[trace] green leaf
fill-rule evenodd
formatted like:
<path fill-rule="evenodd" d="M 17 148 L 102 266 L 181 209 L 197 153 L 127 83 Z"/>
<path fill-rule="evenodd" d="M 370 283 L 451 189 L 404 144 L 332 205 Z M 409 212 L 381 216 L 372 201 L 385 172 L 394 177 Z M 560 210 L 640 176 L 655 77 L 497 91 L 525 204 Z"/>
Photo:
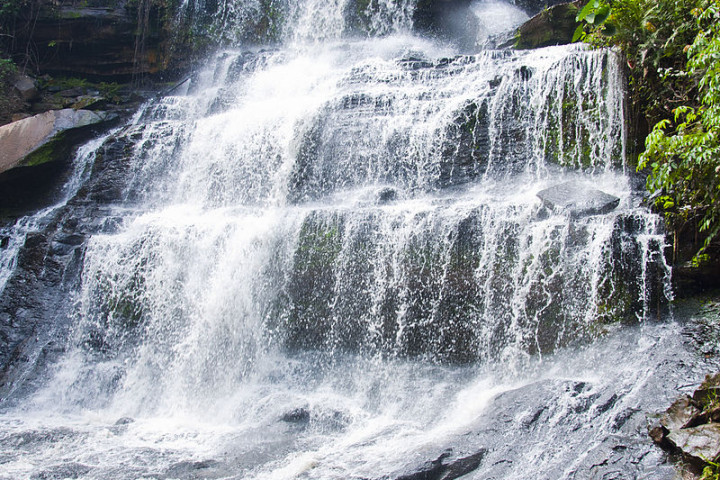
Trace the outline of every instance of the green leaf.
<path fill-rule="evenodd" d="M 617 27 L 611 22 L 606 22 L 603 27 L 602 34 L 608 36 L 612 36 L 616 35 L 617 31 Z"/>
<path fill-rule="evenodd" d="M 574 33 L 572 38 L 572 42 L 576 42 L 584 37 L 584 24 L 579 24 Z"/>
<path fill-rule="evenodd" d="M 592 12 L 596 9 L 599 4 L 599 0 L 590 0 L 576 16 L 576 22 L 579 22 L 583 20 Z"/>
<path fill-rule="evenodd" d="M 610 7 L 607 5 L 603 5 L 596 10 L 593 25 L 602 25 L 607 19 L 610 13 Z"/>

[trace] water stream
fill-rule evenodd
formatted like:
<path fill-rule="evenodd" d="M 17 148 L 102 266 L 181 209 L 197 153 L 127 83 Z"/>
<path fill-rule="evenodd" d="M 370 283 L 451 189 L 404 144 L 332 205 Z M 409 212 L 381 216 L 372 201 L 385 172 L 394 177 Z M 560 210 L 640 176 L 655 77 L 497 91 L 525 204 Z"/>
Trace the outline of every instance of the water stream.
<path fill-rule="evenodd" d="M 667 319 L 670 270 L 664 259 L 665 240 L 661 220 L 641 205 L 626 157 L 624 81 L 616 53 L 564 45 L 532 51 L 486 50 L 461 55 L 451 43 L 413 35 L 411 2 L 370 1 L 364 13 L 367 35 L 356 35 L 345 2 L 284 2 L 280 46 L 266 50 L 241 45 L 217 52 L 173 95 L 149 101 L 125 126 L 81 148 L 67 193 L 59 204 L 0 231 L 8 240 L 0 251 L 0 310 L 7 319 L 33 319 L 37 326 L 12 360 L 0 392 L 0 478 L 175 479 L 215 478 L 290 479 L 537 478 L 673 478 L 674 471 L 646 437 L 648 414 L 662 409 L 679 390 L 700 379 L 706 367 L 682 338 L 683 326 Z M 619 197 L 618 207 L 606 213 L 579 214 L 543 205 L 536 193 L 565 181 Z M 527 17 L 508 4 L 474 3 L 470 11 L 479 19 L 478 44 Z M 265 4 L 226 4 L 216 15 L 228 32 L 248 24 Z M 31 241 L 49 246 L 41 260 L 29 253 Z"/>

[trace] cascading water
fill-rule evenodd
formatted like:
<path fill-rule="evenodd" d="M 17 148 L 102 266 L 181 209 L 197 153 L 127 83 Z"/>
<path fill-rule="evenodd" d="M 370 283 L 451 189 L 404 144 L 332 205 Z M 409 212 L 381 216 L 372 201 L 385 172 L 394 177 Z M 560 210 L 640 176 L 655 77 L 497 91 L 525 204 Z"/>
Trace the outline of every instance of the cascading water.
<path fill-rule="evenodd" d="M 0 424 L 0 478 L 319 478 L 602 478 L 672 478 L 673 472 L 645 438 L 646 414 L 665 405 L 674 387 L 699 374 L 675 324 L 655 322 L 670 294 L 661 223 L 633 196 L 626 159 L 621 68 L 614 53 L 571 46 L 524 52 L 490 50 L 458 57 L 450 46 L 408 35 L 412 4 L 371 0 L 361 16 L 373 37 L 353 39 L 349 4 L 309 2 L 283 3 L 282 49 L 220 51 L 178 94 L 147 103 L 127 126 L 87 146 L 95 166 L 53 212 L 42 237 L 50 246 L 49 270 L 62 263 L 61 298 L 44 295 L 43 317 L 55 322 L 19 347 L 3 382 Z M 608 213 L 577 214 L 542 205 L 537 192 L 567 181 L 618 196 L 619 206 Z M 24 281 L 14 235 L 3 252 L 0 280 L 21 293 Z M 244 26 L 267 4 L 227 5 L 218 21 Z M 1 312 L 21 319 L 36 311 L 6 292 Z M 38 227 L 31 216 L 13 228 L 26 232 Z M 486 3 L 473 6 L 476 16 L 490 8 Z"/>

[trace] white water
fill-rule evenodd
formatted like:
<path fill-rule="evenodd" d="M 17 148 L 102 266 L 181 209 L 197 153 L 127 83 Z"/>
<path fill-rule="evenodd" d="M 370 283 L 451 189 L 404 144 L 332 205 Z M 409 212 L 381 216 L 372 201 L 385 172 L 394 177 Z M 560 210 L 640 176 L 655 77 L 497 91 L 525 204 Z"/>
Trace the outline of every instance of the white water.
<path fill-rule="evenodd" d="M 89 142 L 78 149 L 73 160 L 71 170 L 66 183 L 60 191 L 58 200 L 51 206 L 42 209 L 31 216 L 22 217 L 6 226 L 0 226 L 0 240 L 4 240 L 0 249 L 0 294 L 2 294 L 5 285 L 16 267 L 17 259 L 20 250 L 24 244 L 28 232 L 38 230 L 45 223 L 76 194 L 84 181 L 88 178 L 95 151 L 112 132 L 100 138 Z"/>
<path fill-rule="evenodd" d="M 288 2 L 283 48 L 271 51 L 233 50 L 219 53 L 195 76 L 185 93 L 150 102 L 117 137 L 133 138 L 123 200 L 107 208 L 123 220 L 118 230 L 93 235 L 85 245 L 81 281 L 73 299 L 72 327 L 59 360 L 47 366 L 43 386 L 4 410 L 0 423 L 0 478 L 396 478 L 419 469 L 451 447 L 457 459 L 487 448 L 491 450 L 471 478 L 584 478 L 588 454 L 617 438 L 635 445 L 645 440 L 636 423 L 621 424 L 628 411 L 653 411 L 666 403 L 667 385 L 682 381 L 685 353 L 675 325 L 645 323 L 657 315 L 653 299 L 665 295 L 669 269 L 660 256 L 664 240 L 657 218 L 638 205 L 631 192 L 624 152 L 623 86 L 618 59 L 610 52 L 560 46 L 531 52 L 488 51 L 456 58 L 452 47 L 408 35 L 412 7 L 406 3 L 370 2 L 370 31 L 384 37 L 349 40 L 343 4 L 328 4 Z M 569 179 L 620 197 L 620 206 L 610 214 L 580 217 L 543 210 L 536 192 Z M 226 3 L 218 18 L 225 23 L 251 17 L 259 5 Z M 636 463 L 641 475 L 651 477 L 660 459 L 651 452 Z M 678 370 L 658 376 L 657 370 L 670 362 Z"/>

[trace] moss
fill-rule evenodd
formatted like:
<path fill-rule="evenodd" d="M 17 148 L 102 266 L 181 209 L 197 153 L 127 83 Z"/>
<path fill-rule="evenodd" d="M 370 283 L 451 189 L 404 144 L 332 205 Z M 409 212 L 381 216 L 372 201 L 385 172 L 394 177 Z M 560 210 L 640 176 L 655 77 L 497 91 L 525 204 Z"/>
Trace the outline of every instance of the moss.
<path fill-rule="evenodd" d="M 30 167 L 37 166 L 51 162 L 63 160 L 70 154 L 72 147 L 68 143 L 69 138 L 67 132 L 60 132 L 54 136 L 51 140 L 29 154 L 21 161 L 20 166 Z"/>

